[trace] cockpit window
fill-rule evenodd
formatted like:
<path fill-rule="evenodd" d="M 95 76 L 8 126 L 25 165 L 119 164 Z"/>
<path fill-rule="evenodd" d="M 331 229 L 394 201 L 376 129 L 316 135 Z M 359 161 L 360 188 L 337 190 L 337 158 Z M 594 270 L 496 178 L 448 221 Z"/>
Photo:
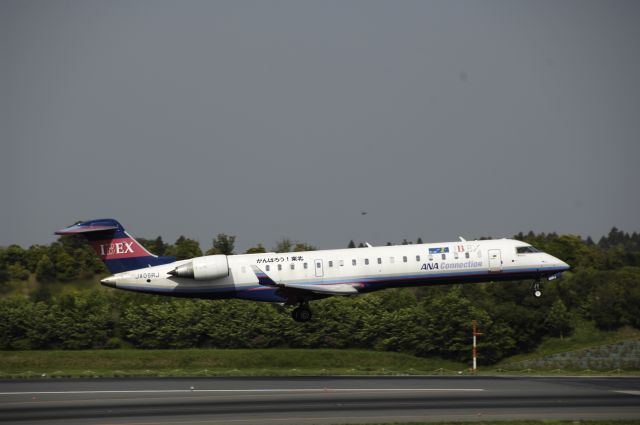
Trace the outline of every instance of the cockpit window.
<path fill-rule="evenodd" d="M 522 246 L 520 247 L 516 247 L 517 254 L 536 253 L 541 251 L 536 248 L 532 246 Z"/>

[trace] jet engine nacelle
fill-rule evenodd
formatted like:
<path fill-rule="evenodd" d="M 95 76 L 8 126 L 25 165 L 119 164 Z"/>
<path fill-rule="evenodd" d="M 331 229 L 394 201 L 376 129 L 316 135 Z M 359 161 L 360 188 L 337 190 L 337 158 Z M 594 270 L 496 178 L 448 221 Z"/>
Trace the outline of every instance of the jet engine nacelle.
<path fill-rule="evenodd" d="M 210 280 L 225 277 L 229 275 L 229 269 L 227 257 L 226 255 L 212 255 L 208 256 L 198 257 L 177 267 L 168 274 L 179 277 L 192 278 L 196 280 Z"/>

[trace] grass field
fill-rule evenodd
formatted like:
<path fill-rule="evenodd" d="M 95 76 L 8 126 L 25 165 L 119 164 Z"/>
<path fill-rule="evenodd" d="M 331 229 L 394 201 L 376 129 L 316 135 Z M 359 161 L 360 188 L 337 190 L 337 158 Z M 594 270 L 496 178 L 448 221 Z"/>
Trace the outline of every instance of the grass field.
<path fill-rule="evenodd" d="M 159 350 L 119 350 L 55 351 L 24 351 L 0 352 L 0 378 L 77 377 L 168 376 L 292 376 L 315 375 L 464 375 L 471 373 L 467 365 L 439 359 L 415 357 L 407 354 L 358 350 L 308 349 L 243 349 L 231 350 L 209 349 Z M 493 367 L 480 367 L 479 374 L 606 374 L 608 371 L 578 371 L 538 370 L 516 371 L 498 365 Z M 615 371 L 611 374 L 639 375 L 639 371 Z"/>
<path fill-rule="evenodd" d="M 0 378 L 84 376 L 88 377 L 139 376 L 278 376 L 287 375 L 414 374 L 453 373 L 466 371 L 466 365 L 445 360 L 420 358 L 405 354 L 359 350 L 305 349 L 244 349 L 230 350 L 208 349 L 188 349 L 184 350 L 97 350 L 75 351 L 38 351 L 0 352 Z"/>

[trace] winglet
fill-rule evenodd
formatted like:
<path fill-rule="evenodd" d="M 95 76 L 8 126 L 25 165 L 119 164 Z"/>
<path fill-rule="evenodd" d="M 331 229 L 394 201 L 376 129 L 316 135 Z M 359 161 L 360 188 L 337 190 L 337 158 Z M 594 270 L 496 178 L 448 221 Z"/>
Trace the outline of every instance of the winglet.
<path fill-rule="evenodd" d="M 274 281 L 265 273 L 258 267 L 254 265 L 251 265 L 251 269 L 255 274 L 258 279 L 260 285 L 271 286 L 277 286 L 277 283 Z"/>

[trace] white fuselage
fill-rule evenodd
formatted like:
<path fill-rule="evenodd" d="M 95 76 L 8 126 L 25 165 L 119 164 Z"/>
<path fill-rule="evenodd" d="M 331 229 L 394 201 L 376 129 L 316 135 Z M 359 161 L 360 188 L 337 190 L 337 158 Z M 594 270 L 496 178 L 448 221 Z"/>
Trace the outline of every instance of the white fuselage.
<path fill-rule="evenodd" d="M 186 260 L 117 274 L 102 281 L 105 285 L 127 290 L 176 296 L 212 299 L 219 298 L 235 298 L 273 302 L 287 302 L 287 285 L 295 285 L 297 291 L 308 292 L 308 299 L 321 298 L 328 295 L 312 291 L 315 285 L 338 286 L 346 284 L 354 287 L 359 294 L 387 288 L 454 283 L 463 283 L 526 279 L 537 279 L 554 276 L 561 272 L 569 269 L 569 265 L 545 252 L 530 252 L 518 253 L 518 249 L 531 246 L 514 239 L 491 240 L 450 242 L 409 245 L 282 253 L 245 254 L 228 256 L 228 275 L 210 280 L 198 280 L 170 275 L 171 270 L 192 260 Z M 254 271 L 256 266 L 276 285 L 262 285 Z"/>

